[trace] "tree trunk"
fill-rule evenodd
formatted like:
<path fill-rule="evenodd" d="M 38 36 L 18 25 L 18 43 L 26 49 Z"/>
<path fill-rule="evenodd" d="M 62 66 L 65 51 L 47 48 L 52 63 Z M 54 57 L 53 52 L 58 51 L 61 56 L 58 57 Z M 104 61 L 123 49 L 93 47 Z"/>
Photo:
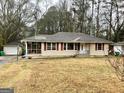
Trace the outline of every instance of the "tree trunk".
<path fill-rule="evenodd" d="M 100 29 L 100 24 L 99 23 L 100 19 L 99 21 L 100 9 L 100 5 L 101 1 L 99 0 L 98 0 L 97 13 L 97 20 L 96 18 L 97 24 L 97 28 L 96 33 L 96 37 L 99 37 Z"/>

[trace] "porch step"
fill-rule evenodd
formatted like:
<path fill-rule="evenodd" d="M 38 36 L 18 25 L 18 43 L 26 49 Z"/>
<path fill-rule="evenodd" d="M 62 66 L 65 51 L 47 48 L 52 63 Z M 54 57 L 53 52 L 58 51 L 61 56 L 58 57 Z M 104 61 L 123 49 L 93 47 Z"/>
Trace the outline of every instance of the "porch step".
<path fill-rule="evenodd" d="M 77 57 L 77 55 L 65 56 L 45 56 L 40 55 L 36 56 L 29 56 L 26 58 L 32 59 L 30 58 L 37 59 L 43 59 L 56 58 L 66 58 L 73 57 Z"/>
<path fill-rule="evenodd" d="M 83 55 L 79 55 L 81 54 L 77 55 L 77 57 L 88 57 L 91 56 L 87 54 Z"/>

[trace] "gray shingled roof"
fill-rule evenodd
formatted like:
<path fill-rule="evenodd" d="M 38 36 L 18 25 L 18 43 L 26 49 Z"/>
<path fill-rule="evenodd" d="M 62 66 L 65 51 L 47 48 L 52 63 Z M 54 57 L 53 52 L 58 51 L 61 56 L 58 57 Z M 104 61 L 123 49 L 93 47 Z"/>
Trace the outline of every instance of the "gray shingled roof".
<path fill-rule="evenodd" d="M 113 42 L 103 39 L 88 35 L 82 33 L 68 32 L 58 32 L 58 33 L 51 35 L 40 35 L 31 37 L 21 40 L 21 42 L 29 41 L 28 42 L 30 41 L 35 42 L 74 42 L 77 43 L 75 42 L 79 43 L 77 42 L 86 43 L 111 43 Z"/>
<path fill-rule="evenodd" d="M 124 45 L 124 40 L 123 42 L 119 42 L 114 44 L 115 45 Z"/>

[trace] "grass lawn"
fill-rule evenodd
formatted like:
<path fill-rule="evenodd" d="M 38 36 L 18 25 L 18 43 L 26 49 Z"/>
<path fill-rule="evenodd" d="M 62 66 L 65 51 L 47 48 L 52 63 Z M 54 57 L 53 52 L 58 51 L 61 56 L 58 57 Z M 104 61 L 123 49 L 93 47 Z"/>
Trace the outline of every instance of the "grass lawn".
<path fill-rule="evenodd" d="M 67 58 L 65 59 L 40 59 L 24 60 L 20 60 L 20 62 L 19 63 L 15 63 L 7 64 L 3 66 L 0 67 L 0 87 L 14 87 L 15 89 L 15 93 L 124 93 L 124 82 L 119 81 L 115 74 L 114 70 L 110 67 L 105 58 Z"/>

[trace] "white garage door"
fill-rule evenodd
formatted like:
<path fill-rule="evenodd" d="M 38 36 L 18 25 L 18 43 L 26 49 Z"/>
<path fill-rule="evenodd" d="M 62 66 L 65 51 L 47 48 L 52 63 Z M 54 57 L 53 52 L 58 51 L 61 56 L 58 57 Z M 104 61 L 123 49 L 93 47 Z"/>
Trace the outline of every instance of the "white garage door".
<path fill-rule="evenodd" d="M 4 51 L 5 55 L 17 55 L 17 47 L 4 47 Z"/>

